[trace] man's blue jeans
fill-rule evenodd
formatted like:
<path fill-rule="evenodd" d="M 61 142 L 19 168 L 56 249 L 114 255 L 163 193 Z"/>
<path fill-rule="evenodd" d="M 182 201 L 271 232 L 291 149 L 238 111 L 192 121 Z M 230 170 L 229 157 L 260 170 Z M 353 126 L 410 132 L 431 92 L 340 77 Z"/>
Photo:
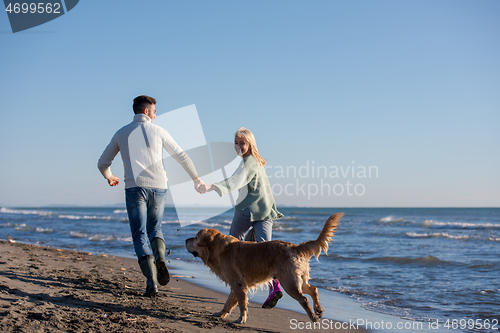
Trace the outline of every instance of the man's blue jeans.
<path fill-rule="evenodd" d="M 138 259 L 148 255 L 152 255 L 150 243 L 153 239 L 157 237 L 164 240 L 161 228 L 161 224 L 163 216 L 167 189 L 133 187 L 125 190 L 126 194 L 126 205 L 133 242 L 135 251 Z"/>

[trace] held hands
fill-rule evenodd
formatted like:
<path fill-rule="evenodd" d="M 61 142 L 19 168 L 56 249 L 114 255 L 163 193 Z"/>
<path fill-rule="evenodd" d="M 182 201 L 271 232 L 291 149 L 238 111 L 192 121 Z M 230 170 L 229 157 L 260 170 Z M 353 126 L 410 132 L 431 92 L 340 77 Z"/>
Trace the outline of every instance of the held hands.
<path fill-rule="evenodd" d="M 121 179 L 113 175 L 111 175 L 107 180 L 109 185 L 112 186 L 117 186 L 119 183 L 119 179 Z"/>
<path fill-rule="evenodd" d="M 194 178 L 193 179 L 195 189 L 198 193 L 202 194 L 206 192 L 206 188 L 207 184 L 202 180 L 198 177 Z"/>
<path fill-rule="evenodd" d="M 203 194 L 205 193 L 213 190 L 213 186 L 207 184 L 198 177 L 194 178 L 193 179 L 195 189 L 198 193 Z"/>
<path fill-rule="evenodd" d="M 205 183 L 203 188 L 201 189 L 204 191 L 199 193 L 204 193 L 209 192 L 214 190 L 214 186 L 213 185 L 209 185 Z"/>

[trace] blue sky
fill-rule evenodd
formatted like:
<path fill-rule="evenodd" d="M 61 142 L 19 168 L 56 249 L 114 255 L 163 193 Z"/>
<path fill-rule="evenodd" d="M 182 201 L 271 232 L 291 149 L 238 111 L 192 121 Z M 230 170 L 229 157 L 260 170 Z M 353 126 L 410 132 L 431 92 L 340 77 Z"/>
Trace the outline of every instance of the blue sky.
<path fill-rule="evenodd" d="M 97 170 L 97 160 L 114 133 L 133 118 L 131 103 L 136 95 L 145 94 L 156 97 L 158 113 L 196 104 L 207 142 L 232 141 L 236 129 L 243 125 L 254 132 L 261 155 L 268 159 L 270 179 L 277 193 L 288 185 L 290 195 L 275 195 L 279 205 L 342 207 L 451 207 L 500 206 L 500 61 L 500 1 L 165 1 L 156 0 L 147 2 L 131 1 L 109 2 L 81 1 L 73 10 L 57 19 L 29 30 L 12 34 L 6 12 L 0 15 L 0 102 L 2 113 L 0 125 L 0 206 L 105 205 L 123 202 L 123 186 L 110 188 Z M 311 165 L 334 169 L 377 167 L 377 177 L 280 177 L 277 170 Z M 314 185 L 336 187 L 336 194 L 314 193 Z M 118 159 L 111 169 L 120 177 L 124 173 Z M 358 194 L 348 195 L 348 183 L 358 185 Z"/>

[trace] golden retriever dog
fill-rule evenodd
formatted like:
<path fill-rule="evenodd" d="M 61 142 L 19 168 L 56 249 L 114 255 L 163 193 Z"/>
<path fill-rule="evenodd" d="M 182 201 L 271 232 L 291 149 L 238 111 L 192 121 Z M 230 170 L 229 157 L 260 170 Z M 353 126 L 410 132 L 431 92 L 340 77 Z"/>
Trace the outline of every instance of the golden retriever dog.
<path fill-rule="evenodd" d="M 222 310 L 213 315 L 225 318 L 238 303 L 240 311 L 240 317 L 234 323 L 245 323 L 247 319 L 247 290 L 270 281 L 274 278 L 278 279 L 283 289 L 303 307 L 312 321 L 316 322 L 323 315 L 323 310 L 319 302 L 317 288 L 308 284 L 310 267 L 309 260 L 314 255 L 317 259 L 323 250 L 326 254 L 331 240 L 343 214 L 338 213 L 329 217 L 317 239 L 305 242 L 298 245 L 283 241 L 277 240 L 257 243 L 253 242 L 241 241 L 231 236 L 225 235 L 215 229 L 202 229 L 192 238 L 186 240 L 186 249 L 196 257 L 200 257 L 206 266 L 231 288 L 231 292 Z M 314 312 L 312 311 L 307 298 L 303 293 L 309 294 L 313 301 Z"/>

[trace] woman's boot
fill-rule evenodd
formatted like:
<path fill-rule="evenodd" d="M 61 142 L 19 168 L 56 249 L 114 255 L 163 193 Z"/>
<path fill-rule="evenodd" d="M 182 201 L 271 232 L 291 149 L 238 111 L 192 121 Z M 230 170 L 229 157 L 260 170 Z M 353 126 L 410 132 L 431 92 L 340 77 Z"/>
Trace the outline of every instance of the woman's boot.
<path fill-rule="evenodd" d="M 283 294 L 280 287 L 279 282 L 277 279 L 273 279 L 271 283 L 269 283 L 269 295 L 268 297 L 262 306 L 262 308 L 267 308 L 269 309 L 275 307 L 278 301 L 283 295 Z"/>

